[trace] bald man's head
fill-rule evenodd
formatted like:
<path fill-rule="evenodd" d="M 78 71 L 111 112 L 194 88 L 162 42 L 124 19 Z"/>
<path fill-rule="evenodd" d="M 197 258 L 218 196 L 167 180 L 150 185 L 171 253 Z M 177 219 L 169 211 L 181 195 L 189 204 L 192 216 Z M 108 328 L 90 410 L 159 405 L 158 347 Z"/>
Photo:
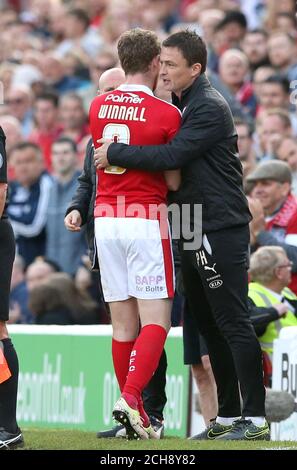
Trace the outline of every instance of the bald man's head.
<path fill-rule="evenodd" d="M 123 83 L 124 83 L 126 77 L 124 71 L 120 68 L 113 68 L 106 71 L 100 76 L 99 83 L 99 93 L 102 94 L 107 92 L 112 91 L 117 88 Z"/>

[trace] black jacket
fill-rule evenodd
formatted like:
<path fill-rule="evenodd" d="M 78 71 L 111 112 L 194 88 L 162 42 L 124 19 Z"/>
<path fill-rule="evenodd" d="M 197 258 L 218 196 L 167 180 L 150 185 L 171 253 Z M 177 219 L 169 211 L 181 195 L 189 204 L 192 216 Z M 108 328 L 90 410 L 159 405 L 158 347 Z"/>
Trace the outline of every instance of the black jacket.
<path fill-rule="evenodd" d="M 75 209 L 79 211 L 82 218 L 82 225 L 88 224 L 86 229 L 89 251 L 89 255 L 92 265 L 92 269 L 99 269 L 96 253 L 96 245 L 94 235 L 94 207 L 96 192 L 96 171 L 93 160 L 94 151 L 91 138 L 87 145 L 86 153 L 84 161 L 84 167 L 80 176 L 78 177 L 79 185 L 68 208 L 65 215 L 66 215 Z"/>
<path fill-rule="evenodd" d="M 109 164 L 152 171 L 159 171 L 182 168 L 182 182 L 180 190 L 176 192 L 175 201 L 181 204 L 202 204 L 202 232 L 206 233 L 236 226 L 248 224 L 251 218 L 246 198 L 242 188 L 242 167 L 238 157 L 237 136 L 230 109 L 224 98 L 211 86 L 206 76 L 202 74 L 182 95 L 181 101 L 173 94 L 173 102 L 183 112 L 182 125 L 175 138 L 168 144 L 156 146 L 127 146 L 123 144 L 111 144 L 108 151 Z"/>

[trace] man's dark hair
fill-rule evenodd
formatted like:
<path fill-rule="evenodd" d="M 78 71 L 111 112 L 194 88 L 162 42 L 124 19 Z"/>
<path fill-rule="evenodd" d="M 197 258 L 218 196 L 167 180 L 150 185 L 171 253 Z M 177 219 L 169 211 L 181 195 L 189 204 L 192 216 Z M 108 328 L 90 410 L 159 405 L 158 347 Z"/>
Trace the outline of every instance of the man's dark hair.
<path fill-rule="evenodd" d="M 271 76 L 270 76 L 262 82 L 263 84 L 268 83 L 277 84 L 281 86 L 284 92 L 284 93 L 289 94 L 290 90 L 290 84 L 288 80 L 285 76 L 279 75 L 273 75 Z"/>
<path fill-rule="evenodd" d="M 63 135 L 57 139 L 53 142 L 53 145 L 58 144 L 65 144 L 65 143 L 70 145 L 73 152 L 76 153 L 77 153 L 77 146 L 74 140 L 69 137 Z"/>
<path fill-rule="evenodd" d="M 221 30 L 225 28 L 228 25 L 234 23 L 238 24 L 238 25 L 244 29 L 248 28 L 247 27 L 247 21 L 245 16 L 242 12 L 233 10 L 235 11 L 229 11 L 226 13 L 224 18 L 216 25 L 215 30 L 216 32 Z"/>
<path fill-rule="evenodd" d="M 185 30 L 171 35 L 161 44 L 165 47 L 175 47 L 180 50 L 183 56 L 186 60 L 189 66 L 190 66 L 196 63 L 201 63 L 201 73 L 204 73 L 206 69 L 207 59 L 207 51 L 206 46 L 203 40 L 195 31 Z"/>
<path fill-rule="evenodd" d="M 54 92 L 49 91 L 41 94 L 36 97 L 35 103 L 35 105 L 37 101 L 48 101 L 52 103 L 54 107 L 56 107 L 57 108 L 59 104 L 59 96 Z"/>
<path fill-rule="evenodd" d="M 68 15 L 70 15 L 74 17 L 82 23 L 84 24 L 85 30 L 89 27 L 90 21 L 89 17 L 85 10 L 84 10 L 80 8 L 73 8 L 75 9 L 71 9 L 68 11 Z"/>
<path fill-rule="evenodd" d="M 248 129 L 248 133 L 249 137 L 251 137 L 254 131 L 252 124 L 248 121 L 240 117 L 234 117 L 234 122 L 235 126 L 244 126 Z"/>
<path fill-rule="evenodd" d="M 15 151 L 20 151 L 28 149 L 32 149 L 33 150 L 39 154 L 41 153 L 41 150 L 39 146 L 32 142 L 24 141 L 17 144 L 11 149 L 11 153 Z"/>
<path fill-rule="evenodd" d="M 160 54 L 161 47 L 157 35 L 152 31 L 137 28 L 124 32 L 120 37 L 117 48 L 121 65 L 126 75 L 128 74 L 143 73 L 147 72 L 152 61 L 156 57 Z"/>

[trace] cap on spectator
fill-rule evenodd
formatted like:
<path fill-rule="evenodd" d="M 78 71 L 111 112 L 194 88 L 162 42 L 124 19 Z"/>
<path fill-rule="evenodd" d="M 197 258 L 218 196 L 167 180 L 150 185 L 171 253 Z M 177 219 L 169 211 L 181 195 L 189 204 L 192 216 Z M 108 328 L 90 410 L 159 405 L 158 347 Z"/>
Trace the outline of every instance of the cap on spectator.
<path fill-rule="evenodd" d="M 220 30 L 231 23 L 235 23 L 239 24 L 242 28 L 247 28 L 247 21 L 246 17 L 242 12 L 235 10 L 231 10 L 226 13 L 224 17 L 217 25 L 215 29 Z"/>
<path fill-rule="evenodd" d="M 292 181 L 292 174 L 289 165 L 282 161 L 274 160 L 272 161 L 268 161 L 260 164 L 252 173 L 247 176 L 246 181 L 249 182 L 254 182 L 260 180 L 273 180 L 282 183 L 288 182 L 291 183 Z"/>

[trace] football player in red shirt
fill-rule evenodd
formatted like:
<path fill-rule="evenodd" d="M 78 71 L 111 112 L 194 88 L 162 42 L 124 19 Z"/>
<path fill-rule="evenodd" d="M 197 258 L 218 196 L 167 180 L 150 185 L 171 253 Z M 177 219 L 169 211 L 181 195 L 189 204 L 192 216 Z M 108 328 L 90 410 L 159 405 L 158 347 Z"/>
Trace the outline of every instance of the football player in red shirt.
<path fill-rule="evenodd" d="M 174 273 L 170 235 L 168 229 L 166 199 L 168 189 L 178 189 L 180 176 L 178 171 L 151 173 L 117 167 L 110 167 L 99 171 L 95 207 L 95 232 L 104 298 L 110 305 L 113 329 L 112 352 L 115 371 L 122 395 L 115 405 L 113 412 L 115 419 L 125 425 L 128 437 L 145 439 L 156 437 L 146 414 L 143 409 L 141 394 L 157 368 L 170 324 L 171 305 L 174 294 Z M 90 110 L 90 126 L 94 145 L 102 137 L 130 144 L 160 144 L 169 142 L 178 130 L 181 120 L 180 112 L 174 106 L 155 97 L 152 90 L 156 87 L 160 66 L 159 62 L 160 44 L 154 32 L 137 29 L 123 33 L 117 46 L 121 65 L 126 75 L 126 82 L 115 90 L 99 96 L 93 100 Z M 142 326 L 139 334 L 139 320 Z"/>

